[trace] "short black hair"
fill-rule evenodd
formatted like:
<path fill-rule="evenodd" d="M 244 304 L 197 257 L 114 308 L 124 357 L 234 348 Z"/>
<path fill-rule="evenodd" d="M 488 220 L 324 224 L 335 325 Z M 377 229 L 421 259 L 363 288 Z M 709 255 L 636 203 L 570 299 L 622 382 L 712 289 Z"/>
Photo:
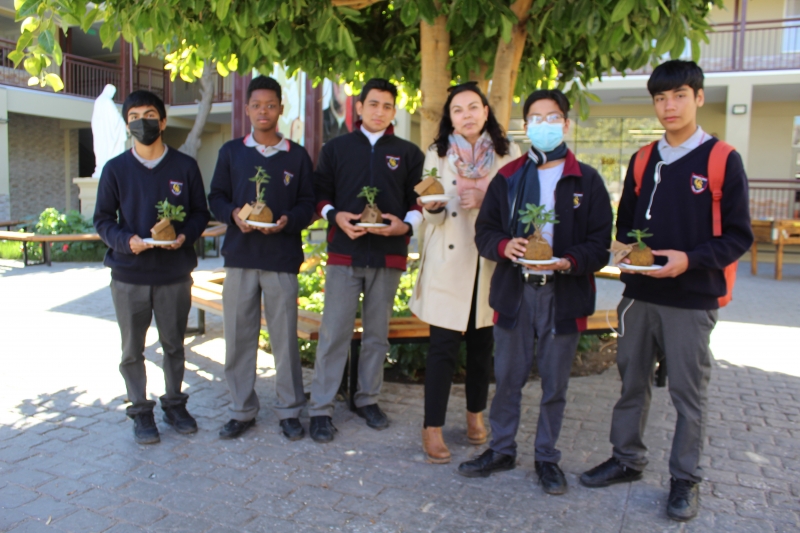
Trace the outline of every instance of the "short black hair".
<path fill-rule="evenodd" d="M 150 91 L 142 90 L 138 90 L 130 93 L 124 101 L 122 109 L 122 114 L 126 124 L 128 123 L 128 113 L 131 108 L 146 106 L 151 106 L 155 107 L 159 114 L 161 120 L 165 119 L 167 115 L 165 106 L 163 100 L 158 96 Z"/>
<path fill-rule="evenodd" d="M 652 97 L 659 93 L 680 88 L 685 85 L 689 86 L 693 91 L 696 97 L 698 90 L 703 89 L 704 78 L 703 69 L 693 61 L 677 60 L 670 60 L 661 64 L 654 69 L 647 83 L 647 87 Z"/>
<path fill-rule="evenodd" d="M 392 95 L 394 100 L 396 100 L 398 92 L 396 86 L 388 80 L 380 78 L 372 78 L 366 82 L 359 96 L 359 100 L 363 105 L 369 92 L 374 89 L 379 91 L 388 92 Z"/>
<path fill-rule="evenodd" d="M 547 99 L 555 101 L 565 118 L 567 118 L 570 108 L 570 104 L 567 98 L 562 91 L 555 89 L 548 90 L 544 89 L 532 92 L 526 99 L 523 106 L 523 120 L 527 120 L 528 111 L 532 104 L 539 100 Z"/>
<path fill-rule="evenodd" d="M 282 101 L 282 89 L 279 83 L 274 79 L 268 76 L 259 76 L 252 79 L 248 85 L 247 94 L 247 101 L 249 101 L 254 91 L 259 90 L 271 90 L 275 93 L 279 101 Z"/>

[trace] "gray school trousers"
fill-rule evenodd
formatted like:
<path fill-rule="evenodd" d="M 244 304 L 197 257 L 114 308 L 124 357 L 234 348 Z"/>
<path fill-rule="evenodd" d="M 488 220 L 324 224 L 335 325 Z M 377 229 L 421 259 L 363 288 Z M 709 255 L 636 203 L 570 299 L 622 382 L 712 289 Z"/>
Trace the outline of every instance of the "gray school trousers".
<path fill-rule="evenodd" d="M 388 268 L 368 268 L 334 265 L 327 265 L 324 310 L 316 354 L 315 373 L 311 389 L 310 416 L 332 416 L 334 408 L 334 398 L 340 386 L 350 347 L 355 319 L 359 304 L 359 295 L 363 293 L 362 319 L 363 329 L 358 370 L 358 389 L 354 399 L 357 408 L 377 403 L 383 380 L 383 365 L 389 349 L 388 333 L 394 298 L 402 274 L 400 270 Z"/>
<path fill-rule="evenodd" d="M 496 392 L 491 404 L 490 421 L 492 432 L 491 450 L 502 454 L 516 456 L 517 445 L 515 439 L 520 422 L 522 390 L 530 374 L 535 356 L 541 380 L 542 396 L 540 402 L 535 445 L 535 461 L 560 462 L 561 453 L 556 447 L 562 424 L 570 372 L 580 335 L 576 333 L 556 335 L 554 314 L 555 286 L 553 282 L 543 286 L 525 283 L 516 326 L 512 329 L 494 326 Z"/>
<path fill-rule="evenodd" d="M 297 307 L 298 283 L 296 274 L 260 270 L 256 269 L 226 268 L 226 275 L 223 287 L 224 333 L 226 344 L 225 377 L 231 394 L 230 417 L 245 422 L 256 418 L 260 405 L 255 389 L 258 343 L 261 326 L 261 302 L 263 293 L 264 313 L 275 363 L 275 388 L 276 400 L 272 407 L 279 419 L 298 418 L 305 403 L 301 365 L 297 340 Z"/>
<path fill-rule="evenodd" d="M 129 417 L 152 411 L 156 403 L 147 399 L 146 386 L 147 382 L 144 353 L 146 334 L 154 314 L 160 342 L 164 352 L 162 365 L 165 381 L 165 395 L 160 398 L 162 408 L 185 404 L 189 396 L 181 392 L 185 365 L 184 339 L 191 305 L 191 280 L 167 285 L 138 285 L 112 280 L 110 287 L 122 342 L 122 357 L 119 369 L 125 381 L 128 400 L 132 403 L 125 411 Z"/>
<path fill-rule="evenodd" d="M 622 394 L 613 411 L 610 439 L 613 446 L 613 456 L 624 465 L 635 470 L 643 470 L 647 464 L 645 445 L 643 439 L 651 398 L 652 379 L 657 353 L 665 354 L 669 392 L 678 415 L 669 463 L 670 474 L 675 478 L 697 482 L 702 481 L 702 470 L 699 464 L 702 453 L 707 413 L 708 385 L 711 373 L 712 355 L 709 344 L 711 333 L 716 324 L 718 311 L 676 308 L 623 298 L 618 307 L 622 335 L 618 342 L 617 364 L 622 381 Z"/>

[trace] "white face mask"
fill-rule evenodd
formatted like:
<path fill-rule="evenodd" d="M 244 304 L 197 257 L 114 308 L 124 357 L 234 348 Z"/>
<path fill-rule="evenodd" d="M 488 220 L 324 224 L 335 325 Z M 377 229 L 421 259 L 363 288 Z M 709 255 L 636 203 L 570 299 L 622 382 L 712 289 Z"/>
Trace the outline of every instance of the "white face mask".
<path fill-rule="evenodd" d="M 534 147 L 543 152 L 550 152 L 560 145 L 563 141 L 563 129 L 564 125 L 561 123 L 554 123 L 542 122 L 538 124 L 529 123 L 527 127 L 526 134 Z"/>

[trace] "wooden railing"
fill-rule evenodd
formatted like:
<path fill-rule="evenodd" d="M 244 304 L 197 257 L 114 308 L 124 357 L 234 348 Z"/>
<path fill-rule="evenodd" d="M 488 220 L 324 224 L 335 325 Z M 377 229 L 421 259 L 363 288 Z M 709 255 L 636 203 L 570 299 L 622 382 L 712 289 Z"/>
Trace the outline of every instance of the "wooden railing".
<path fill-rule="evenodd" d="M 64 60 L 62 64 L 61 76 L 65 86 L 63 93 L 90 98 L 97 98 L 108 83 L 120 88 L 121 76 L 121 70 L 117 65 L 64 53 Z"/>

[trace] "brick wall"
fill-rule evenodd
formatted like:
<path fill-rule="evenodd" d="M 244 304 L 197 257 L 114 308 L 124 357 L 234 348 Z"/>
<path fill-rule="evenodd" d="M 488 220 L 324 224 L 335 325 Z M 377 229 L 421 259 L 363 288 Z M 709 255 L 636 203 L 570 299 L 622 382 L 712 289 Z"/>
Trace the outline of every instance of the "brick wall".
<path fill-rule="evenodd" d="M 66 209 L 65 172 L 65 151 L 64 130 L 60 129 L 60 120 L 15 113 L 9 113 L 8 133 L 9 137 L 9 155 L 10 217 L 14 219 L 25 217 L 37 217 L 40 212 L 49 207 L 54 207 L 62 211 Z M 69 130 L 70 176 L 78 177 L 78 130 Z M 71 201 L 70 209 L 78 209 L 78 187 L 70 183 Z"/>

